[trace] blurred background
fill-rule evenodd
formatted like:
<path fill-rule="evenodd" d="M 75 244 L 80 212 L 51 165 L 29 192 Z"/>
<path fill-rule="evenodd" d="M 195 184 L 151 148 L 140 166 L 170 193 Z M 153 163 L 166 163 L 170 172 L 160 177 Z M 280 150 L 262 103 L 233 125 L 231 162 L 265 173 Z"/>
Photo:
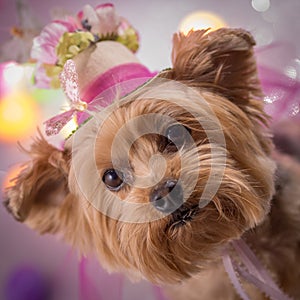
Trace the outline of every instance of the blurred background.
<path fill-rule="evenodd" d="M 242 1 L 230 0 L 191 0 L 181 1 L 167 0 L 161 1 L 127 0 L 111 1 L 115 6 L 118 14 L 125 17 L 138 30 L 140 38 L 140 48 L 137 53 L 138 58 L 152 71 L 158 71 L 170 66 L 171 41 L 173 33 L 179 30 L 186 31 L 192 28 L 216 28 L 224 26 L 245 28 L 253 34 L 257 42 L 257 56 L 263 83 L 265 88 L 267 109 L 276 120 L 299 117 L 300 38 L 300 4 L 299 0 L 246 0 Z M 36 127 L 41 126 L 44 120 L 56 114 L 65 101 L 62 91 L 36 88 L 32 79 L 35 66 L 30 59 L 30 51 L 33 37 L 39 34 L 40 30 L 53 19 L 68 15 L 76 15 L 86 3 L 96 7 L 102 1 L 62 0 L 41 1 L 37 0 L 0 0 L 0 160 L 0 178 L 2 188 L 9 185 L 9 179 L 16 175 L 22 162 L 26 161 L 26 156 L 20 153 L 17 147 L 18 140 L 26 147 L 36 132 Z M 39 235 L 16 221 L 0 205 L 0 299 L 18 299 L 18 291 L 22 292 L 27 285 L 36 290 L 36 299 L 53 299 L 57 300 L 80 299 L 93 299 L 93 296 L 85 294 L 82 285 L 84 278 L 83 270 L 90 275 L 102 293 L 102 299 L 158 299 L 157 291 L 144 284 L 134 287 L 119 277 L 106 275 L 103 271 L 91 271 L 92 261 L 79 263 L 77 254 L 73 252 L 56 237 Z M 57 138 L 49 138 L 50 142 L 58 143 L 72 130 L 72 126 Z M 115 292 L 122 280 L 123 291 L 119 294 Z"/>

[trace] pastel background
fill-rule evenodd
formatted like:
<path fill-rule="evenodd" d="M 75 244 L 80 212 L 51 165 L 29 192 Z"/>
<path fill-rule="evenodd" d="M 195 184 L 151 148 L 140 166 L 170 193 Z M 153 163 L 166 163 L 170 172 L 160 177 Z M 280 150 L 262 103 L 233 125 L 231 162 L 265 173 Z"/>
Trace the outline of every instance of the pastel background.
<path fill-rule="evenodd" d="M 185 1 L 169 0 L 162 1 L 154 0 L 149 1 L 141 0 L 117 0 L 112 2 L 115 6 L 119 15 L 126 17 L 139 32 L 141 45 L 137 55 L 140 60 L 153 71 L 160 70 L 170 66 L 170 58 L 172 34 L 178 30 L 180 23 L 185 16 L 195 11 L 206 11 L 218 16 L 230 27 L 242 27 L 252 32 L 257 41 L 259 64 L 267 66 L 281 73 L 289 80 L 296 81 L 300 76 L 300 41 L 299 37 L 300 27 L 300 0 L 259 0 L 255 1 L 247 0 L 240 1 L 234 0 L 189 0 Z M 87 300 L 88 296 L 84 296 L 80 284 L 82 280 L 81 266 L 78 262 L 77 255 L 57 237 L 49 236 L 41 236 L 13 220 L 4 208 L 0 205 L 0 300 L 5 299 L 5 289 L 9 289 L 9 282 L 16 272 L 23 269 L 36 271 L 49 290 L 49 299 L 58 300 L 80 299 Z M 11 132 L 12 128 L 3 128 L 4 121 L 0 111 L 0 178 L 2 186 L 6 179 L 7 172 L 21 162 L 27 160 L 25 156 L 18 151 L 16 144 L 17 140 L 21 140 L 24 145 L 28 145 L 33 132 L 32 127 L 41 126 L 43 120 L 56 113 L 64 100 L 61 92 L 51 92 L 32 90 L 33 104 L 28 109 L 26 124 L 31 124 L 20 138 L 15 138 L 12 133 L 8 137 L 2 131 Z M 87 3 L 95 6 L 101 2 L 93 0 L 88 1 L 76 0 L 53 0 L 49 1 L 33 0 L 25 1 L 30 8 L 20 24 L 20 16 L 16 9 L 16 1 L 8 0 L 0 0 L 0 50 L 12 37 L 9 32 L 13 26 L 26 26 L 26 22 L 34 22 L 42 27 L 50 22 L 52 17 L 64 13 L 75 14 Z M 99 288 L 105 290 L 105 295 L 114 294 L 117 299 L 158 299 L 156 294 L 145 284 L 133 287 L 126 281 L 121 294 L 115 294 L 116 286 L 120 287 L 120 278 L 107 276 L 101 271 L 92 271 L 87 267 L 88 271 Z M 23 45 L 20 41 L 11 46 L 11 55 Z M 4 79 L 0 77 L 0 88 L 4 90 Z M 16 115 L 18 111 L 11 109 L 11 119 Z M 3 58 L 0 53 L 0 63 L 12 59 Z M 10 79 L 12 84 L 15 77 L 11 76 Z M 113 299 L 105 296 L 101 299 Z"/>

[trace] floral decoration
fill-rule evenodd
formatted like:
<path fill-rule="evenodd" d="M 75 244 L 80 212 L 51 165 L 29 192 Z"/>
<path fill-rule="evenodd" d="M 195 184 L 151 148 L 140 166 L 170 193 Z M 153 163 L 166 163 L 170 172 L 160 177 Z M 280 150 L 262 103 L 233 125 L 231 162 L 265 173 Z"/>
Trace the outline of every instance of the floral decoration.
<path fill-rule="evenodd" d="M 130 24 L 126 19 L 117 15 L 113 4 L 108 3 L 99 5 L 95 8 L 89 5 L 85 5 L 83 9 L 75 17 L 71 16 L 66 16 L 64 20 L 56 20 L 45 26 L 40 35 L 35 38 L 33 42 L 33 46 L 31 52 L 31 58 L 37 61 L 37 66 L 35 76 L 36 85 L 41 88 L 60 88 L 59 75 L 62 71 L 66 61 L 73 58 L 92 44 L 107 40 L 117 41 L 129 48 L 133 52 L 137 52 L 139 45 L 139 37 L 136 30 Z"/>

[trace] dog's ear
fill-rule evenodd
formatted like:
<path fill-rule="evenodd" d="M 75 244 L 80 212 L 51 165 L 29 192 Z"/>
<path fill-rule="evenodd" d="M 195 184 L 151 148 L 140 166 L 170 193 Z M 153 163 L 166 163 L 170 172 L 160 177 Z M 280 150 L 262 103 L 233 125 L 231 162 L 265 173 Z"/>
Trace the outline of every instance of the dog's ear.
<path fill-rule="evenodd" d="M 18 221 L 32 223 L 31 227 L 35 227 L 41 232 L 49 232 L 53 230 L 51 223 L 62 203 L 69 193 L 68 186 L 68 176 L 69 170 L 70 152 L 66 150 L 62 151 L 49 144 L 39 132 L 39 136 L 34 141 L 29 151 L 25 150 L 30 156 L 32 160 L 25 164 L 24 168 L 14 181 L 14 185 L 5 191 L 5 199 L 4 204 L 7 208 Z"/>
<path fill-rule="evenodd" d="M 241 29 L 235 29 L 224 28 L 211 32 L 207 32 L 207 30 L 191 31 L 186 35 L 179 33 L 174 35 L 172 57 L 173 68 L 162 75 L 170 79 L 181 81 L 191 86 L 204 88 L 211 90 L 215 93 L 219 93 L 237 104 L 241 104 L 251 98 L 256 98 L 262 96 L 256 69 L 256 62 L 253 53 L 254 40 L 250 33 Z"/>

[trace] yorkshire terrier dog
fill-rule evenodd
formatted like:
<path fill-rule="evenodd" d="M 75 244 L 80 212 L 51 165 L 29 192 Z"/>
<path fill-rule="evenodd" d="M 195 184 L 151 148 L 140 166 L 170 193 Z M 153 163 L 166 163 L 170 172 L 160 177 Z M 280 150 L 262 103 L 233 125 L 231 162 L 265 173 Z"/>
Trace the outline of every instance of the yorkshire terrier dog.
<path fill-rule="evenodd" d="M 234 252 L 230 247 L 231 241 L 244 240 L 255 253 L 274 281 L 287 297 L 281 299 L 300 299 L 300 165 L 296 160 L 275 150 L 269 128 L 270 119 L 264 111 L 263 96 L 258 77 L 253 49 L 255 42 L 250 33 L 241 29 L 222 29 L 215 31 L 191 31 L 188 35 L 175 34 L 172 56 L 172 68 L 163 71 L 140 87 L 120 98 L 104 109 L 91 112 L 92 117 L 67 140 L 63 151 L 51 145 L 40 135 L 28 151 L 31 159 L 16 180 L 15 185 L 7 190 L 5 205 L 15 218 L 41 233 L 61 234 L 65 240 L 84 254 L 95 253 L 104 267 L 110 271 L 122 272 L 134 279 L 144 278 L 165 288 L 166 294 L 172 299 L 237 299 L 241 297 L 228 278 L 222 260 L 225 249 L 234 257 Z M 258 287 L 240 278 L 249 299 L 270 299 Z"/>

